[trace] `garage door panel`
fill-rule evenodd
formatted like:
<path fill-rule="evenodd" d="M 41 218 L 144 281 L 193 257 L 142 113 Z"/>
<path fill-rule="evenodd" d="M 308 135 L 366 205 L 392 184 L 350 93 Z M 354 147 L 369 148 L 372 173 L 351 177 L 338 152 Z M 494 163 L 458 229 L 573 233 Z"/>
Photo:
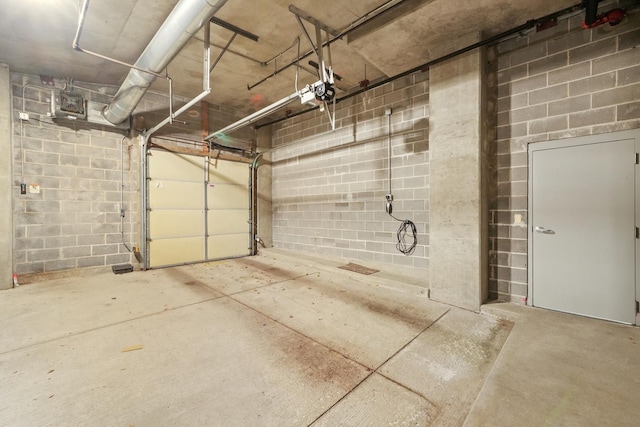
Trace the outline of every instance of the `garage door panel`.
<path fill-rule="evenodd" d="M 225 161 L 218 161 L 216 162 L 212 161 L 209 171 L 209 177 L 208 182 L 216 184 L 233 184 L 246 186 L 248 185 L 249 171 L 249 166 L 244 163 Z"/>
<path fill-rule="evenodd" d="M 154 180 L 162 178 L 167 179 L 202 182 L 204 175 L 204 159 L 200 157 L 177 154 L 159 150 L 152 150 L 149 156 L 149 177 Z"/>
<path fill-rule="evenodd" d="M 204 202 L 203 182 L 185 182 L 162 180 L 151 180 L 149 183 L 149 189 L 150 205 L 151 209 L 202 209 Z"/>
<path fill-rule="evenodd" d="M 209 186 L 207 196 L 209 209 L 247 209 L 249 198 L 248 188 L 246 186 L 230 185 L 221 184 L 214 187 Z"/>
<path fill-rule="evenodd" d="M 248 164 L 221 160 L 210 160 L 208 178 L 204 171 L 207 159 L 203 157 L 178 154 L 152 149 L 148 157 L 149 177 L 147 183 L 149 203 L 149 257 L 150 267 L 158 267 L 249 255 L 250 230 L 249 219 L 249 168 Z"/>
<path fill-rule="evenodd" d="M 152 256 L 150 257 L 151 267 L 155 267 L 195 262 L 200 261 L 204 261 L 204 249 L 205 241 L 204 237 L 193 237 L 189 238 L 159 239 L 150 241 L 150 249 Z"/>
<path fill-rule="evenodd" d="M 224 211 L 208 212 L 208 226 L 210 235 L 234 233 L 246 233 L 249 229 L 249 210 L 228 210 Z"/>
<path fill-rule="evenodd" d="M 249 254 L 249 233 L 247 231 L 243 233 L 210 236 L 208 240 L 208 255 L 209 259 L 215 259 L 245 256 Z"/>
<path fill-rule="evenodd" d="M 156 238 L 171 237 L 204 236 L 203 230 L 204 220 L 204 211 L 182 210 L 154 210 L 150 212 L 150 235 L 152 240 Z"/>

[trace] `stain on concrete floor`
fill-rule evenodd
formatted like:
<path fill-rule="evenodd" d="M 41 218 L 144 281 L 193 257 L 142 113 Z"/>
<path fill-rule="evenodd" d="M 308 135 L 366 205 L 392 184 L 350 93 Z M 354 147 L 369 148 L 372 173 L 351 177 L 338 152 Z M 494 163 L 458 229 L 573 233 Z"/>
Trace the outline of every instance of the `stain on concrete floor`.
<path fill-rule="evenodd" d="M 374 277 L 332 272 L 307 261 L 295 264 L 289 259 L 271 255 L 116 276 L 110 275 L 26 286 L 12 291 L 9 305 L 22 306 L 34 298 L 47 306 L 39 315 L 18 316 L 19 310 L 4 310 L 7 299 L 0 301 L 0 316 L 6 327 L 0 336 L 0 363 L 21 374 L 0 373 L 0 424 L 61 425 L 65 424 L 202 425 L 455 425 L 466 416 L 509 331 L 511 325 L 428 300 L 422 291 L 399 283 L 397 288 Z M 12 329 L 31 336 L 28 344 L 13 336 Z M 121 349 L 134 344 L 144 345 L 140 351 L 121 353 Z M 57 381 L 41 379 L 41 373 L 53 369 Z M 110 307 L 103 306 L 106 296 L 117 298 Z"/>

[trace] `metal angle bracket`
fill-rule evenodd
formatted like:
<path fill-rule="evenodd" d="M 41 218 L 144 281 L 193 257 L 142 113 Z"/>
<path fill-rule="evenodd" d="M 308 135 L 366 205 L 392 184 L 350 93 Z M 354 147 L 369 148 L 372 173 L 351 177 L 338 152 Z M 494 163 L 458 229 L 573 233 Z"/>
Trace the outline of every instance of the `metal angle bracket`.
<path fill-rule="evenodd" d="M 214 16 L 210 20 L 210 22 L 228 30 L 234 32 L 227 43 L 218 56 L 209 67 L 209 73 L 211 73 L 215 67 L 229 48 L 236 36 L 240 35 L 253 41 L 258 42 L 259 38 L 258 36 L 248 31 L 242 29 L 234 25 L 220 19 Z M 209 36 L 205 32 L 205 37 Z"/>
<path fill-rule="evenodd" d="M 322 36 L 322 30 L 335 37 L 338 37 L 339 33 L 338 31 L 330 27 L 298 8 L 292 5 L 289 6 L 289 11 L 294 14 L 305 36 L 312 47 L 318 58 L 319 67 L 319 76 L 323 82 L 328 82 L 333 84 L 333 76 L 331 60 L 331 53 L 330 46 L 328 46 L 329 71 L 327 73 L 327 69 L 325 65 Z M 309 33 L 301 20 L 303 19 L 315 26 L 316 43 L 314 43 Z"/>
<path fill-rule="evenodd" d="M 309 14 L 290 4 L 289 11 L 294 14 L 305 36 L 315 52 L 318 58 L 317 68 L 320 81 L 318 86 L 313 86 L 310 91 L 316 102 L 322 102 L 319 106 L 321 111 L 325 111 L 331 124 L 331 129 L 335 131 L 335 90 L 332 86 L 334 83 L 334 75 L 332 67 L 331 53 L 330 46 L 328 46 L 328 56 L 329 64 L 326 68 L 323 49 L 322 30 L 335 37 L 339 37 L 339 32 L 323 23 Z M 302 21 L 303 19 L 315 26 L 316 43 L 314 43 L 310 35 Z M 302 102 L 305 103 L 305 97 L 301 92 L 300 97 Z M 330 101 L 333 108 L 330 108 Z"/>
<path fill-rule="evenodd" d="M 334 37 L 338 37 L 340 33 L 336 30 L 326 25 L 309 14 L 293 5 L 289 5 L 289 11 L 297 16 L 302 19 L 318 27 L 324 31 L 334 36 Z"/>
<path fill-rule="evenodd" d="M 182 114 L 198 102 L 202 100 L 211 93 L 210 76 L 210 71 L 208 74 L 207 72 L 210 62 L 210 23 L 205 23 L 204 28 L 205 36 L 204 40 L 203 53 L 203 91 L 176 111 L 173 111 L 173 93 L 172 84 L 170 84 L 170 95 L 169 116 L 157 124 L 152 128 L 144 132 L 145 137 L 148 138 L 167 124 L 173 124 L 175 118 Z"/>
<path fill-rule="evenodd" d="M 210 22 L 244 37 L 257 42 L 259 41 L 259 37 L 256 35 L 240 28 L 234 25 L 220 19 L 214 16 L 210 20 Z"/>

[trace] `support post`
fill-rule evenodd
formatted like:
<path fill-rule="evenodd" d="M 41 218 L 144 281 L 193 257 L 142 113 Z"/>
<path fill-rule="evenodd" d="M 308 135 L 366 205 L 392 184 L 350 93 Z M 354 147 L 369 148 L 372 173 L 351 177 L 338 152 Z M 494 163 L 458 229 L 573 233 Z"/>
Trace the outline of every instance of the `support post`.
<path fill-rule="evenodd" d="M 486 105 L 485 48 L 478 48 L 460 56 L 430 67 L 430 123 L 429 127 L 430 161 L 430 293 L 432 299 L 477 312 L 488 295 L 488 209 L 486 193 L 486 154 L 488 145 L 485 128 Z"/>
<path fill-rule="evenodd" d="M 13 196 L 14 188 L 12 163 L 14 158 L 12 143 L 12 96 L 10 70 L 8 65 L 0 63 L 0 148 L 4 155 L 0 156 L 0 202 L 2 213 L 0 213 L 0 289 L 7 289 L 13 286 L 12 277 L 14 264 L 13 249 Z"/>

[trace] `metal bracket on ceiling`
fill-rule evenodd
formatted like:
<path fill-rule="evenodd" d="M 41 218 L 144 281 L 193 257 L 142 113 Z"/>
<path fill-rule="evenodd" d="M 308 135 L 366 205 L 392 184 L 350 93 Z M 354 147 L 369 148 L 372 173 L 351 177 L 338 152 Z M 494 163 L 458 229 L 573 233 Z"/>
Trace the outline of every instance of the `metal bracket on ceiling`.
<path fill-rule="evenodd" d="M 315 71 L 308 67 L 302 65 L 298 63 L 299 61 L 294 62 L 289 64 L 283 68 L 278 68 L 278 60 L 286 53 L 298 45 L 298 59 L 300 56 L 299 50 L 300 39 L 298 36 L 292 45 L 272 58 L 264 62 L 260 62 L 262 66 L 266 66 L 274 62 L 274 72 L 270 75 L 253 84 L 247 84 L 247 90 L 251 90 L 283 71 L 287 68 L 293 66 L 297 67 L 296 73 L 297 75 L 298 70 L 303 70 L 316 78 L 318 75 L 319 64 L 309 60 L 309 65 L 313 66 L 316 70 Z M 334 74 L 337 80 L 341 80 L 341 77 Z M 312 51 L 309 53 L 313 53 L 313 49 Z"/>
<path fill-rule="evenodd" d="M 326 25 L 309 14 L 291 4 L 288 9 L 292 13 L 298 17 L 314 25 L 314 26 L 318 26 L 324 31 L 334 36 L 335 37 L 339 37 L 340 32 Z"/>
<path fill-rule="evenodd" d="M 210 22 L 235 33 L 256 42 L 258 42 L 260 38 L 256 35 L 224 21 L 216 17 L 210 18 Z"/>
<path fill-rule="evenodd" d="M 309 14 L 290 4 L 289 11 L 294 14 L 303 32 L 312 48 L 316 54 L 318 59 L 317 69 L 320 80 L 320 84 L 313 87 L 315 94 L 315 101 L 320 103 L 320 111 L 326 111 L 333 131 L 335 128 L 335 101 L 334 76 L 332 66 L 331 51 L 330 44 L 327 45 L 328 61 L 328 68 L 325 62 L 324 55 L 324 47 L 322 31 L 327 32 L 327 38 L 331 35 L 338 38 L 339 32 L 323 23 Z M 302 20 L 304 20 L 314 25 L 316 42 L 314 43 Z M 333 110 L 330 113 L 329 104 L 332 101 Z M 301 101 L 305 102 L 303 97 L 301 94 Z"/>
<path fill-rule="evenodd" d="M 335 37 L 339 35 L 338 31 L 326 25 L 309 14 L 294 6 L 290 5 L 288 10 L 294 14 L 303 32 L 317 56 L 318 58 L 318 62 L 322 68 L 319 68 L 319 76 L 323 82 L 327 82 L 331 79 L 332 81 L 331 60 L 331 52 L 329 45 L 328 49 L 329 69 L 326 68 L 324 58 L 324 52 L 322 36 L 322 30 Z M 314 43 L 310 35 L 302 21 L 303 19 L 308 22 L 314 25 L 316 42 Z"/>
<path fill-rule="evenodd" d="M 218 56 L 213 62 L 210 66 L 209 73 L 211 73 L 222 57 L 227 51 L 232 43 L 238 35 L 240 35 L 253 41 L 258 42 L 259 38 L 258 36 L 220 19 L 216 17 L 211 17 L 210 22 L 228 30 L 234 33 L 233 34 Z"/>
<path fill-rule="evenodd" d="M 320 65 L 316 62 L 312 60 L 309 60 L 308 63 L 309 65 L 317 70 L 319 70 Z M 334 79 L 340 81 L 342 80 L 342 76 L 334 72 L 333 75 Z M 326 70 L 327 74 L 329 71 L 327 68 Z M 302 66 L 299 67 L 302 68 Z"/>
<path fill-rule="evenodd" d="M 173 94 L 170 90 L 169 116 L 150 129 L 144 132 L 144 137 L 148 138 L 167 124 L 174 124 L 174 119 L 185 112 L 194 105 L 202 100 L 211 93 L 210 76 L 207 72 L 210 62 L 210 23 L 206 23 L 204 26 L 204 31 L 205 35 L 203 49 L 203 91 L 198 95 L 180 108 L 174 113 L 173 110 Z"/>

